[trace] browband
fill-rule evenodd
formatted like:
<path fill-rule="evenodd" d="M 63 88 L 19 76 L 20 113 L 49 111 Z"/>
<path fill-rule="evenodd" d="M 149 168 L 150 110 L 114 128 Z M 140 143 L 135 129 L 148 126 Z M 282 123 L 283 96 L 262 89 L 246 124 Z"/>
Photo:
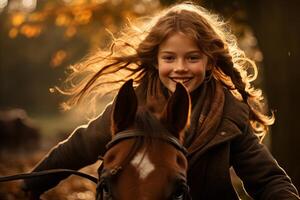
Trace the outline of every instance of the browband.
<path fill-rule="evenodd" d="M 117 143 L 121 141 L 122 140 L 124 140 L 136 137 L 146 137 L 145 133 L 142 130 L 136 129 L 132 130 L 127 130 L 116 133 L 110 142 L 106 145 L 107 150 L 109 149 Z M 169 135 L 167 136 L 164 135 L 160 136 L 156 136 L 151 138 L 163 140 L 172 145 L 177 149 L 179 150 L 186 156 L 188 155 L 188 151 L 187 150 L 179 141 L 176 137 Z"/>

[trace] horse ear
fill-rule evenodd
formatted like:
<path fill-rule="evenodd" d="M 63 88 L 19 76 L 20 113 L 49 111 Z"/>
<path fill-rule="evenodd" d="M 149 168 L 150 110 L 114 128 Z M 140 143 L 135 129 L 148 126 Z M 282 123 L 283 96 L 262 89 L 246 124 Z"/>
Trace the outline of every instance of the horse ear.
<path fill-rule="evenodd" d="M 189 123 L 190 113 L 191 108 L 190 96 L 188 92 L 185 87 L 181 83 L 177 83 L 176 85 L 176 89 L 175 91 L 169 99 L 165 107 L 161 117 L 161 120 L 163 123 L 167 128 L 169 132 L 182 141 L 183 137 L 183 131 L 185 128 Z"/>
<path fill-rule="evenodd" d="M 138 103 L 136 95 L 134 89 L 132 85 L 133 84 L 133 80 L 131 79 L 126 82 L 123 85 L 120 89 L 114 101 L 112 115 L 112 134 L 114 134 L 127 128 L 134 123 L 135 117 L 137 110 Z"/>

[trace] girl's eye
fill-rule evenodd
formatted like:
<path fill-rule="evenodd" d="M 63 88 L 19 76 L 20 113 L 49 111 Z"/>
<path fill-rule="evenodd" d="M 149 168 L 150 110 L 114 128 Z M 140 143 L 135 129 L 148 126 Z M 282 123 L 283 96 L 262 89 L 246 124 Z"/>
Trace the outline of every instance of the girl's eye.
<path fill-rule="evenodd" d="M 170 62 L 175 60 L 175 57 L 173 56 L 163 56 L 162 59 L 167 62 Z"/>
<path fill-rule="evenodd" d="M 196 62 L 200 60 L 201 58 L 201 56 L 197 55 L 193 55 L 188 57 L 188 61 L 192 62 Z"/>

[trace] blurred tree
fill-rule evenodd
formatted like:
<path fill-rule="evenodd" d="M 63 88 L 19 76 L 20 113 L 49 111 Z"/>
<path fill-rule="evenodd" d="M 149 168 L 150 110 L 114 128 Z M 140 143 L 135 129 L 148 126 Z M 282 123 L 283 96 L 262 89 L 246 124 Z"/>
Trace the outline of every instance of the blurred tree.
<path fill-rule="evenodd" d="M 255 31 L 259 43 L 264 55 L 265 84 L 269 98 L 269 104 L 271 108 L 275 109 L 276 122 L 272 129 L 272 152 L 278 161 L 289 174 L 299 191 L 300 189 L 300 137 L 298 124 L 300 109 L 299 101 L 300 97 L 300 89 L 298 88 L 300 73 L 299 65 L 300 47 L 300 18 L 299 14 L 300 4 L 299 0 L 293 0 L 283 1 L 277 0 L 271 2 L 267 0 L 254 0 L 253 2 L 245 1 L 248 17 L 248 21 Z"/>
<path fill-rule="evenodd" d="M 76 62 L 93 49 L 107 46 L 112 37 L 107 30 L 116 34 L 129 18 L 129 20 L 148 13 L 153 10 L 157 9 L 160 5 L 158 0 L 114 0 L 110 1 L 106 0 L 62 0 L 40 1 L 33 0 L 27 1 L 13 0 L 15 1 L 8 1 L 8 5 L 1 4 L 0 17 L 0 50 L 1 48 L 0 61 L 1 65 L 0 72 L 0 108 L 19 107 L 24 108 L 30 113 L 57 113 L 58 104 L 62 99 L 54 95 L 49 95 L 49 88 L 58 84 L 65 68 L 64 67 Z"/>
<path fill-rule="evenodd" d="M 250 43 L 256 47 L 253 49 L 261 49 L 262 53 L 259 50 L 255 52 L 251 50 L 254 60 L 259 61 L 258 64 L 261 66 L 260 71 L 264 78 L 256 83 L 265 89 L 268 99 L 269 108 L 275 111 L 276 122 L 271 131 L 271 150 L 273 154 L 282 167 L 288 172 L 299 191 L 300 189 L 300 172 L 299 168 L 300 156 L 300 136 L 298 133 L 298 113 L 300 113 L 300 106 L 297 101 L 300 97 L 300 89 L 297 89 L 300 73 L 299 65 L 300 43 L 299 35 L 300 33 L 300 17 L 298 13 L 300 6 L 299 0 L 294 0 L 284 1 L 276 0 L 271 2 L 267 0 L 257 0 L 253 1 L 241 0 L 226 0 L 222 1 L 212 0 L 203 0 L 202 3 L 208 7 L 221 13 L 233 23 L 239 25 L 234 28 L 243 26 L 242 32 L 238 31 L 238 38 L 242 38 L 239 33 L 251 33 L 251 37 L 245 37 L 249 47 L 249 39 L 253 41 Z M 247 29 L 254 30 L 249 32 Z"/>

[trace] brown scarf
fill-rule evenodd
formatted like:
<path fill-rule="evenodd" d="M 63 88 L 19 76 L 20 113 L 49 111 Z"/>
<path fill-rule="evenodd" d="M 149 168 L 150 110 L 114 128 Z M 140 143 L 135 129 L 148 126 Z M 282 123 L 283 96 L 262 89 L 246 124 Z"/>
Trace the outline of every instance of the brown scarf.
<path fill-rule="evenodd" d="M 193 104 L 191 120 L 191 124 L 187 132 L 186 136 L 185 145 L 188 149 L 189 153 L 191 154 L 200 149 L 208 143 L 215 135 L 220 122 L 222 117 L 224 104 L 225 100 L 225 95 L 221 83 L 214 79 L 203 83 L 201 87 L 195 91 L 197 93 L 192 95 L 192 100 Z"/>
<path fill-rule="evenodd" d="M 220 122 L 222 117 L 224 104 L 225 100 L 225 96 L 223 88 L 220 82 L 212 78 L 212 79 L 208 81 L 204 81 L 199 88 L 192 92 L 191 96 L 193 105 L 192 107 L 191 122 L 190 126 L 187 130 L 185 141 L 185 145 L 190 153 L 191 154 L 198 150 L 207 144 L 215 135 Z M 146 84 L 149 86 L 139 88 L 144 97 L 140 98 L 146 100 L 145 103 L 152 108 L 153 113 L 160 113 L 162 110 L 170 94 L 167 89 L 163 85 L 159 79 L 152 79 L 151 83 Z"/>

